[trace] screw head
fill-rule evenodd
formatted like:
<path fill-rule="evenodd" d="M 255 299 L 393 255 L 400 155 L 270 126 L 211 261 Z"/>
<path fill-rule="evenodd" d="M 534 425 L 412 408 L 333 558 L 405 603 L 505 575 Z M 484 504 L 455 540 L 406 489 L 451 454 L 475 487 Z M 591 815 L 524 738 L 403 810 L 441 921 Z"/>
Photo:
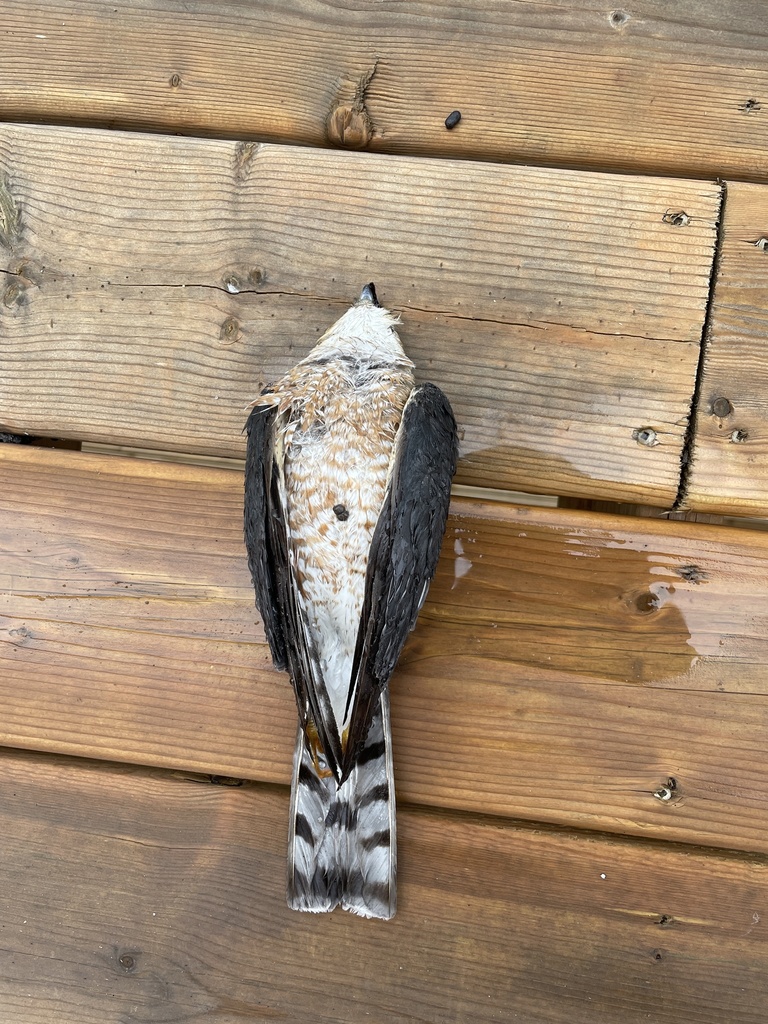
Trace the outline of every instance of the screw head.
<path fill-rule="evenodd" d="M 668 209 L 662 219 L 666 223 L 676 227 L 689 226 L 691 218 L 685 211 Z"/>
<path fill-rule="evenodd" d="M 632 437 L 640 444 L 647 447 L 653 447 L 660 443 L 657 432 L 652 427 L 643 427 L 633 431 Z"/>
<path fill-rule="evenodd" d="M 670 776 L 666 781 L 666 783 L 661 785 L 653 794 L 654 797 L 662 802 L 669 802 L 677 792 L 678 786 L 676 778 Z"/>
<path fill-rule="evenodd" d="M 734 411 L 731 402 L 725 397 L 717 397 L 712 404 L 712 411 L 715 416 L 719 418 L 724 418 L 728 416 Z"/>

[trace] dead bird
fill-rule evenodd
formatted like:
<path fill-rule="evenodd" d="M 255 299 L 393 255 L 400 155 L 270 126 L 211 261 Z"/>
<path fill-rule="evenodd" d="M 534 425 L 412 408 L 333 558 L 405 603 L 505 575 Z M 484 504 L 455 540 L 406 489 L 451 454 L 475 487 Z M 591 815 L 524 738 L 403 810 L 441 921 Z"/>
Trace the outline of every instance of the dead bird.
<path fill-rule="evenodd" d="M 395 329 L 400 320 L 379 304 L 372 282 L 299 364 L 260 394 L 249 415 L 245 489 L 245 539 L 256 598 L 275 666 L 290 673 L 300 716 L 293 772 L 288 860 L 288 903 L 294 909 L 323 913 L 340 906 L 364 917 L 392 918 L 396 904 L 395 804 L 388 683 L 435 572 L 448 512 L 451 482 L 457 462 L 457 430 L 450 404 L 440 389 L 430 383 L 415 386 L 413 369 Z"/>

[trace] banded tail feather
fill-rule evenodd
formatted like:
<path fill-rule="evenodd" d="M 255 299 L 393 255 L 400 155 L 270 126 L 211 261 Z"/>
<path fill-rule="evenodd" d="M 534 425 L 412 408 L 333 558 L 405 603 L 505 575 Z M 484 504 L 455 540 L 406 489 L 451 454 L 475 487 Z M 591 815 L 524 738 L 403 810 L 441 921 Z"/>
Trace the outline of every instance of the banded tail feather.
<path fill-rule="evenodd" d="M 396 848 L 395 803 L 388 693 L 384 692 L 357 762 L 347 779 L 339 787 L 334 776 L 323 777 L 318 773 L 313 755 L 307 744 L 303 730 L 299 730 L 294 760 L 288 858 L 288 902 L 291 909 L 315 912 L 328 912 L 339 906 L 360 916 L 388 919 L 394 915 L 396 906 Z"/>

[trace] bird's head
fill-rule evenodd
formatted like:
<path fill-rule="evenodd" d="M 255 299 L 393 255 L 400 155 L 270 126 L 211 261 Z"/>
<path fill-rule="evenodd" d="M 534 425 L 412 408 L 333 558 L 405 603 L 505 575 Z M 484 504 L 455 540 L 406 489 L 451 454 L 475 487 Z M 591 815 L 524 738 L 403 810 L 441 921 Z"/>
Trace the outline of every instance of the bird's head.
<path fill-rule="evenodd" d="M 361 361 L 374 359 L 401 364 L 409 367 L 413 365 L 405 355 L 395 327 L 400 323 L 399 317 L 393 314 L 379 303 L 374 284 L 370 282 L 364 286 L 357 301 L 328 329 L 303 362 L 313 362 L 319 358 L 350 357 Z"/>

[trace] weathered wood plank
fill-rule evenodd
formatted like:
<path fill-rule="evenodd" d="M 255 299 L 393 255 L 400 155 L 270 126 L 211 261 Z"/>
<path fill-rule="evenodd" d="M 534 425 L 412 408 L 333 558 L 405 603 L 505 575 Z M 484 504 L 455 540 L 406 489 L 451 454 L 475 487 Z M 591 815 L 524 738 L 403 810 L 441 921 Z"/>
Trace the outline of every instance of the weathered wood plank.
<path fill-rule="evenodd" d="M 710 0 L 671 9 L 665 0 L 636 0 L 627 10 L 572 0 L 499 4 L 491 0 L 454 4 L 439 2 L 355 3 L 291 0 L 254 4 L 236 2 L 184 4 L 176 0 L 128 0 L 117 7 L 92 0 L 6 0 L 0 13 L 0 83 L 5 118 L 246 137 L 320 145 L 342 141 L 384 151 L 699 176 L 766 177 L 764 153 L 768 143 L 768 77 L 764 57 L 764 9 L 760 0 L 743 0 L 736 6 Z M 463 111 L 460 125 L 449 133 L 443 121 L 455 107 Z"/>
<path fill-rule="evenodd" d="M 243 406 L 269 381 L 299 359 L 370 278 L 376 281 L 384 302 L 403 312 L 403 340 L 421 373 L 448 391 L 464 433 L 460 482 L 514 489 L 670 504 L 677 494 L 683 437 L 690 411 L 713 252 L 721 189 L 711 184 L 376 156 L 223 142 L 7 126 L 0 129 L 6 279 L 0 309 L 0 426 L 6 429 L 222 455 L 242 453 Z M 658 443 L 639 444 L 642 429 L 651 428 Z"/>
<path fill-rule="evenodd" d="M 768 773 L 763 756 L 768 715 L 767 535 L 748 531 L 462 501 L 455 503 L 439 572 L 393 683 L 398 785 L 401 798 L 412 802 L 750 850 L 768 851 Z M 0 445 L 0 741 L 9 745 L 281 782 L 288 780 L 296 716 L 286 677 L 272 669 L 253 605 L 241 537 L 242 477 L 236 472 Z M 675 792 L 655 796 L 672 776 Z"/>
<path fill-rule="evenodd" d="M 696 424 L 685 505 L 693 509 L 737 515 L 768 515 L 768 289 L 768 187 L 729 182 L 725 206 L 721 252 L 714 289 L 710 328 L 696 412 Z"/>
<path fill-rule="evenodd" d="M 19 1024 L 103 1024 L 109 1022 L 315 1020 L 321 1022 L 484 1022 L 495 1018 L 539 1024 L 574 1022 L 686 1024 L 762 1024 L 768 992 L 768 957 L 764 922 L 768 897 L 768 867 L 759 859 L 710 855 L 669 846 L 521 829 L 481 820 L 400 808 L 399 914 L 384 926 L 344 915 L 304 915 L 289 911 L 284 902 L 285 839 L 288 804 L 286 792 L 252 784 L 237 788 L 205 784 L 205 779 L 5 753 L 0 756 L 0 877 L 4 894 L 0 995 L 6 1016 Z"/>

